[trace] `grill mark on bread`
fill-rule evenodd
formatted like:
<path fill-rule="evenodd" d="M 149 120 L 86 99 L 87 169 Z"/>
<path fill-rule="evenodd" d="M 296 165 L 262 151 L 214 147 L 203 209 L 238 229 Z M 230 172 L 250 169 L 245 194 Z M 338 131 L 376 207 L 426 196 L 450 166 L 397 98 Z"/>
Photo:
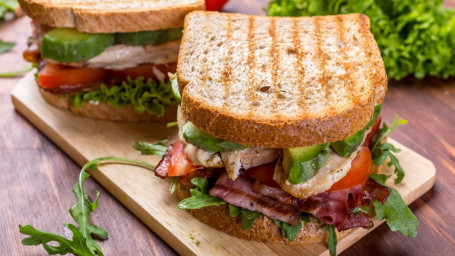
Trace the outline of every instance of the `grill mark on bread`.
<path fill-rule="evenodd" d="M 364 54 L 364 59 L 362 63 L 363 63 L 367 66 L 367 70 L 368 78 L 371 81 L 375 81 L 378 79 L 375 79 L 375 74 L 373 74 L 372 66 L 373 64 L 368 60 L 371 60 L 373 56 L 372 52 L 368 49 L 368 40 L 367 40 L 370 36 L 369 23 L 366 16 L 360 13 L 359 18 L 360 19 L 359 26 L 360 32 L 362 40 L 361 39 L 361 44 Z M 374 100 L 374 94 L 372 94 L 373 98 Z M 362 88 L 362 92 L 363 90 L 365 88 Z M 375 104 L 374 102 L 373 105 Z"/>
<path fill-rule="evenodd" d="M 299 20 L 295 19 L 293 19 L 293 36 L 295 49 L 296 58 L 297 60 L 295 64 L 295 68 L 298 72 L 298 76 L 300 76 L 300 79 L 297 79 L 300 94 L 301 94 L 298 105 L 302 107 L 306 106 L 306 94 L 304 85 L 305 75 L 305 70 L 302 63 L 303 59 L 302 56 L 301 43 L 299 31 L 299 23 L 298 25 Z"/>
<path fill-rule="evenodd" d="M 321 17 L 317 16 L 313 19 L 314 26 L 315 46 L 316 52 L 316 56 L 312 59 L 315 61 L 320 60 L 318 61 L 319 67 L 320 71 L 321 69 L 321 74 L 319 77 L 318 81 L 321 86 L 321 89 L 324 94 L 327 106 L 328 104 L 329 108 L 331 108 L 331 104 L 329 104 L 329 92 L 327 82 L 328 80 L 326 74 L 327 71 L 325 67 L 326 65 L 326 60 L 324 55 L 323 57 L 323 52 L 321 48 L 322 41 L 321 39 L 322 35 L 320 32 L 320 21 Z"/>
<path fill-rule="evenodd" d="M 232 76 L 232 70 L 230 64 L 232 58 L 231 56 L 233 52 L 231 44 L 230 45 L 232 34 L 232 27 L 231 16 L 227 16 L 227 22 L 226 20 L 227 26 L 226 42 L 227 48 L 227 53 L 224 59 L 224 69 L 222 75 L 223 73 L 223 83 L 225 92 L 225 96 L 223 99 L 223 107 L 224 105 L 225 107 L 228 102 L 227 100 L 229 96 Z"/>
<path fill-rule="evenodd" d="M 254 60 L 255 58 L 254 53 L 256 45 L 255 46 L 254 37 L 254 32 L 255 28 L 254 24 L 255 20 L 254 16 L 250 16 L 248 20 L 249 21 L 248 32 L 248 54 L 247 58 L 248 74 L 252 74 L 255 69 L 255 64 Z M 251 105 L 258 104 L 256 103 L 257 99 L 257 92 L 256 92 L 258 85 L 255 81 L 256 81 L 252 75 L 249 75 L 248 78 L 249 96 L 248 100 L 251 101 Z M 254 111 L 251 107 L 250 112 Z M 261 92 L 263 91 L 261 87 Z"/>
<path fill-rule="evenodd" d="M 276 106 L 279 100 L 281 86 L 277 82 L 278 71 L 279 65 L 278 66 L 279 53 L 277 50 L 276 26 L 276 20 L 275 18 L 271 18 L 270 23 L 268 30 L 270 36 L 272 40 L 272 43 L 270 48 L 270 52 L 271 68 L 272 68 L 271 73 L 271 80 L 274 91 L 274 96 L 275 96 L 272 103 L 271 102 L 271 106 Z"/>
<path fill-rule="evenodd" d="M 339 50 L 342 56 L 342 60 L 343 62 L 342 64 L 345 71 L 345 74 L 341 75 L 341 79 L 345 84 L 348 91 L 348 95 L 345 96 L 352 102 L 352 104 L 358 105 L 358 99 L 352 96 L 354 96 L 354 92 L 352 84 L 351 70 L 352 66 L 348 63 L 348 58 L 347 54 L 345 50 Z M 336 17 L 337 27 L 337 37 L 343 44 L 343 46 L 346 50 L 347 46 L 345 38 L 344 20 L 340 17 L 342 16 L 338 16 Z"/>

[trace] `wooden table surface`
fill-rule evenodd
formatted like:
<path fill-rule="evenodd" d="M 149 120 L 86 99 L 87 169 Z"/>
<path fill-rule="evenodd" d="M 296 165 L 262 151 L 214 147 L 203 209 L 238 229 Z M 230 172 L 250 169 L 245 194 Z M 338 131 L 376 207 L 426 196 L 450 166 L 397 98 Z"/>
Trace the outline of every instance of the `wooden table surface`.
<path fill-rule="evenodd" d="M 428 79 L 419 81 L 411 79 L 400 83 L 391 83 L 383 108 L 383 118 L 389 123 L 398 112 L 403 118 L 410 120 L 408 124 L 394 132 L 392 137 L 435 163 L 437 171 L 435 187 L 412 204 L 411 208 L 420 221 L 417 238 L 409 238 L 397 233 L 392 233 L 385 224 L 369 234 L 343 253 L 343 255 L 453 255 L 455 250 L 455 159 L 455 79 L 447 80 Z M 0 255 L 47 255 L 42 247 L 23 247 L 19 241 L 25 237 L 19 233 L 18 225 L 33 224 L 36 228 L 64 234 L 63 222 L 73 222 L 67 210 L 74 204 L 75 198 L 71 190 L 77 179 L 80 167 L 18 113 L 14 109 L 10 99 L 10 92 L 21 77 L 9 79 L 0 79 L 0 242 Z M 87 180 L 84 185 L 91 191 L 98 189 L 101 193 L 98 210 L 92 214 L 92 222 L 108 231 L 110 238 L 100 243 L 106 255 L 175 255 L 174 251 L 98 184 L 92 180 Z M 25 47 L 26 39 L 31 33 L 30 20 L 25 17 L 0 26 L 0 39 L 17 43 L 11 52 L 0 55 L 0 72 L 15 70 L 28 66 L 21 56 Z M 226 10 L 250 13 L 261 13 L 262 0 L 252 1 L 231 0 Z"/>

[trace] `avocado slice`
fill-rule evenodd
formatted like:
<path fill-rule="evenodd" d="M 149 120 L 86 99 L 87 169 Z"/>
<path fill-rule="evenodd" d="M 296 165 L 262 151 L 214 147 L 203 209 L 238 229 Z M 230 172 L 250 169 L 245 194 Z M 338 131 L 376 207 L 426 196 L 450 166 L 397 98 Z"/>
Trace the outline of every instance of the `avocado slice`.
<path fill-rule="evenodd" d="M 169 29 L 150 31 L 143 31 L 128 33 L 119 33 L 115 34 L 115 38 L 116 42 L 120 44 L 124 44 L 136 46 L 136 45 L 155 44 L 165 43 L 171 41 L 176 40 L 182 37 L 183 33 L 183 28 L 173 28 Z"/>
<path fill-rule="evenodd" d="M 365 127 L 354 134 L 342 140 L 334 142 L 331 144 L 333 149 L 334 149 L 337 154 L 343 157 L 349 157 L 360 145 L 362 143 L 365 136 L 366 127 Z"/>
<path fill-rule="evenodd" d="M 330 143 L 312 146 L 294 148 L 289 148 L 283 149 L 283 167 L 287 174 L 288 172 L 288 181 L 291 183 L 296 184 L 304 182 L 315 176 L 320 169 L 325 165 L 328 159 L 329 155 L 329 149 Z"/>
<path fill-rule="evenodd" d="M 41 54 L 44 58 L 48 58 L 60 62 L 75 62 L 89 59 L 97 55 L 98 55 L 106 49 L 114 44 L 114 34 L 92 34 L 80 32 L 72 28 L 55 28 L 44 35 L 41 46 Z"/>
<path fill-rule="evenodd" d="M 382 108 L 382 103 L 375 106 L 373 116 L 371 120 L 367 123 L 366 127 L 358 131 L 354 134 L 348 137 L 343 140 L 338 141 L 331 144 L 333 149 L 334 149 L 337 154 L 343 157 L 348 157 L 359 147 L 363 140 L 365 136 L 365 133 L 367 128 L 374 124 L 374 123 L 378 117 Z"/>
<path fill-rule="evenodd" d="M 229 152 L 242 150 L 248 147 L 240 144 L 227 141 L 223 140 L 201 130 L 194 125 L 190 121 L 182 127 L 182 131 L 184 139 L 188 142 L 196 146 L 212 153 L 217 152 Z"/>
<path fill-rule="evenodd" d="M 372 126 L 378 117 L 381 111 L 382 107 L 382 103 L 377 105 L 376 105 L 374 109 L 374 113 L 372 119 L 368 122 L 369 123 L 365 126 L 368 127 Z"/>

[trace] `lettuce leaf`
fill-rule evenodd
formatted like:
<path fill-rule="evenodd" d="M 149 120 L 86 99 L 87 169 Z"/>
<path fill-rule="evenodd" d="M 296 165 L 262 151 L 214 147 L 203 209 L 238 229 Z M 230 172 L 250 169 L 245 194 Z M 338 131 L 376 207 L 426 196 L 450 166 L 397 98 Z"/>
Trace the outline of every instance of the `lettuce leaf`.
<path fill-rule="evenodd" d="M 106 103 L 114 107 L 121 108 L 129 105 L 133 106 L 135 111 L 139 113 L 147 112 L 147 113 L 161 117 L 164 115 L 166 108 L 177 105 L 177 101 L 173 94 L 170 82 L 160 81 L 158 85 L 154 80 L 150 79 L 146 80 L 142 77 L 138 77 L 134 79 L 129 78 L 120 84 L 109 87 L 103 84 L 99 90 L 89 92 L 77 93 L 72 96 L 71 97 L 75 107 L 79 107 L 83 106 L 88 102 Z"/>
<path fill-rule="evenodd" d="M 371 19 L 371 29 L 382 55 L 389 79 L 399 80 L 410 75 L 420 79 L 428 75 L 444 78 L 455 75 L 455 52 L 453 48 L 455 41 L 455 25 L 454 10 L 442 7 L 443 0 L 358 0 L 354 1 L 348 0 L 323 0 L 319 1 L 301 0 L 273 0 L 268 7 L 268 15 L 275 16 L 306 16 L 353 13 L 364 13 Z"/>

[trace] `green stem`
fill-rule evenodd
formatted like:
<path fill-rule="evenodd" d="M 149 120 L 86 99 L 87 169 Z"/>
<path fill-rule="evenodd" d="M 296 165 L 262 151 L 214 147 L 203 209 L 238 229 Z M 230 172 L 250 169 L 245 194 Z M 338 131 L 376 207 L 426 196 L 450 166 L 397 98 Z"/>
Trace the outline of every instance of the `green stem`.
<path fill-rule="evenodd" d="M 101 162 L 107 161 L 110 163 L 114 163 L 129 164 L 149 169 L 153 169 L 156 167 L 155 166 L 146 162 L 137 160 L 133 160 L 124 158 L 116 157 L 102 157 L 91 160 L 83 166 L 79 176 L 78 183 L 79 188 L 82 194 L 84 190 L 83 185 L 83 176 L 85 172 L 87 169 L 91 169 L 95 167 Z M 84 205 L 84 198 L 82 195 L 79 199 L 79 203 L 80 205 Z M 82 216 L 86 216 L 85 209 L 84 207 L 81 207 L 82 211 Z M 78 229 L 85 231 L 87 227 L 81 227 Z M 85 225 L 83 221 L 80 225 Z"/>
<path fill-rule="evenodd" d="M 15 77 L 19 75 L 29 71 L 33 69 L 35 66 L 33 65 L 28 67 L 27 67 L 23 69 L 15 71 L 4 73 L 0 73 L 0 78 L 10 78 Z"/>

